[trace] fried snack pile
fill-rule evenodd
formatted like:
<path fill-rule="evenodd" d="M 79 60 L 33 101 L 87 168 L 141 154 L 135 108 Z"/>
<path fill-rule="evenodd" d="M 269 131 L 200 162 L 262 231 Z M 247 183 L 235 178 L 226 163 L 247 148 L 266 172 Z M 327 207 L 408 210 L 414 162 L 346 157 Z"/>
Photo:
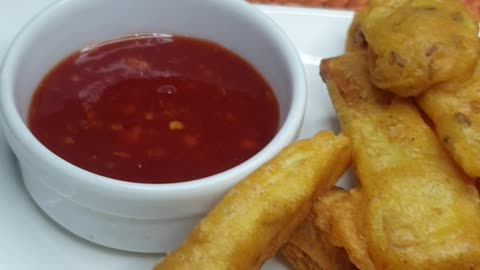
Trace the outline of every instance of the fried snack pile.
<path fill-rule="evenodd" d="M 321 74 L 326 83 L 345 135 L 351 139 L 354 165 L 361 187 L 349 191 L 333 190 L 321 196 L 315 204 L 313 214 L 315 222 L 308 220 L 294 234 L 282 251 L 295 270 L 314 270 L 335 269 L 330 265 L 346 265 L 344 269 L 351 269 L 343 253 L 347 254 L 348 260 L 361 270 L 389 269 L 396 270 L 429 270 L 480 269 L 480 198 L 473 179 L 469 178 L 452 160 L 439 139 L 411 100 L 398 97 L 375 87 L 370 80 L 367 53 L 361 51 L 322 61 Z M 316 245 L 306 240 L 311 234 L 322 240 Z"/>
<path fill-rule="evenodd" d="M 370 76 L 373 83 L 378 87 L 401 96 L 415 96 L 418 104 L 433 122 L 436 132 L 455 160 L 471 178 L 480 178 L 480 162 L 477 157 L 480 153 L 480 94 L 477 89 L 480 84 L 480 63 L 479 59 L 480 41 L 478 37 L 478 24 L 466 8 L 456 0 L 374 0 L 363 10 L 356 14 L 348 35 L 346 47 L 347 52 L 364 51 L 368 53 Z"/>
<path fill-rule="evenodd" d="M 368 43 L 369 65 L 372 82 L 378 87 L 404 97 L 411 96 L 417 96 L 435 84 L 460 78 L 471 74 L 478 59 L 479 50 L 478 29 L 478 24 L 462 2 L 455 0 L 373 0 L 368 6 L 357 14 L 353 26 L 355 33 L 346 45 L 349 50 L 362 46 L 363 42 Z M 362 35 L 365 40 L 359 39 Z"/>
<path fill-rule="evenodd" d="M 167 255 L 161 263 L 156 266 L 154 270 L 172 270 L 179 269 L 214 270 L 219 269 L 232 270 L 257 269 L 285 243 L 291 234 L 303 221 L 310 211 L 315 198 L 332 187 L 350 164 L 351 152 L 348 139 L 342 135 L 336 136 L 329 132 L 321 132 L 310 139 L 297 142 L 285 149 L 272 160 L 263 166 L 233 188 L 195 228 L 184 243 L 175 251 Z"/>
<path fill-rule="evenodd" d="M 355 222 L 365 235 L 367 251 L 375 267 L 371 268 L 367 267 L 359 269 L 437 269 L 480 269 L 480 199 L 473 180 L 464 174 L 451 159 L 433 130 L 427 125 L 414 104 L 410 101 L 377 89 L 370 83 L 366 53 L 352 53 L 333 59 L 324 60 L 321 67 L 322 75 L 327 84 L 331 98 L 345 134 L 352 140 L 354 166 L 361 185 L 362 202 L 360 219 Z"/>
<path fill-rule="evenodd" d="M 295 143 L 235 187 L 201 222 L 179 248 L 168 256 L 154 269 L 213 269 L 259 269 L 266 260 L 280 249 L 295 270 L 464 270 L 480 270 L 480 198 L 476 178 L 480 178 L 480 43 L 478 37 L 478 25 L 466 9 L 456 0 L 372 0 L 367 8 L 357 13 L 348 32 L 345 55 L 321 61 L 321 75 L 326 84 L 345 136 L 322 132 L 311 139 Z M 351 155 L 360 186 L 348 191 L 331 188 L 349 165 Z"/>

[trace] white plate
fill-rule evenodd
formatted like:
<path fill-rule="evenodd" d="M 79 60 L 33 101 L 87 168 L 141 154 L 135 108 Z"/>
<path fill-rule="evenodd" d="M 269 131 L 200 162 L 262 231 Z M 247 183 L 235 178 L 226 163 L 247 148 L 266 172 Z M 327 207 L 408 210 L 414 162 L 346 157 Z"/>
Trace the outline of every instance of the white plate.
<path fill-rule="evenodd" d="M 58 270 L 62 269 L 77 270 L 93 269 L 114 270 L 150 269 L 159 260 L 159 255 L 148 255 L 123 252 L 104 248 L 80 239 L 59 227 L 41 212 L 27 194 L 17 169 L 15 160 L 0 132 L 0 270 Z M 352 12 L 294 8 L 258 6 L 269 15 L 285 30 L 297 47 L 305 66 L 308 78 L 309 96 L 307 114 L 301 136 L 308 137 L 320 130 L 326 129 L 338 132 L 338 126 L 334 112 L 324 85 L 319 76 L 319 64 L 321 59 L 341 54 L 347 29 L 352 17 Z M 41 9 L 54 1 L 50 0 L 0 0 L 0 59 L 2 58 L 11 40 L 25 22 Z M 289 268 L 278 258 L 273 258 L 261 269 L 268 270 Z M 348 187 L 350 177 L 344 177 L 341 181 L 340 186 Z M 64 31 L 68 31 L 67 25 Z"/>

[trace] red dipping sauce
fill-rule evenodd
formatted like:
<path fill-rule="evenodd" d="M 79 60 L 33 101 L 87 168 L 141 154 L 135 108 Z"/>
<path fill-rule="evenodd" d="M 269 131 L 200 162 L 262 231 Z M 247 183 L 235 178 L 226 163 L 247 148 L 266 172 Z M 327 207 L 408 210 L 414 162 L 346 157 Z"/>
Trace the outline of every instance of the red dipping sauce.
<path fill-rule="evenodd" d="M 279 125 L 279 105 L 271 88 L 256 70 L 242 58 L 212 42 L 183 37 L 164 35 L 148 35 L 131 37 L 97 45 L 73 54 L 57 65 L 41 82 L 33 97 L 29 113 L 29 127 L 38 140 L 54 153 L 72 164 L 95 173 L 120 180 L 143 183 L 174 183 L 206 177 L 231 168 L 250 158 L 268 144 L 277 132 Z"/>

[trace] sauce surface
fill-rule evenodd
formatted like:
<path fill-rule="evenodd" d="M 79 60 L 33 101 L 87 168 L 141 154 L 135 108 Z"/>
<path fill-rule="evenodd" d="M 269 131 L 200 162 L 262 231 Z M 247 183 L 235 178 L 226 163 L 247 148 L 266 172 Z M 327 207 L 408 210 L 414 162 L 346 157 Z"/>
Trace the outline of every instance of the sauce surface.
<path fill-rule="evenodd" d="M 38 140 L 58 156 L 79 167 L 98 174 L 120 180 L 143 183 L 171 183 L 191 180 L 215 174 L 238 165 L 258 152 L 274 137 L 279 125 L 279 112 L 278 103 L 271 88 L 253 67 L 235 54 L 211 42 L 183 37 L 164 35 L 150 35 L 125 38 L 82 50 L 71 55 L 56 66 L 41 82 L 33 97 L 29 113 L 29 127 Z"/>

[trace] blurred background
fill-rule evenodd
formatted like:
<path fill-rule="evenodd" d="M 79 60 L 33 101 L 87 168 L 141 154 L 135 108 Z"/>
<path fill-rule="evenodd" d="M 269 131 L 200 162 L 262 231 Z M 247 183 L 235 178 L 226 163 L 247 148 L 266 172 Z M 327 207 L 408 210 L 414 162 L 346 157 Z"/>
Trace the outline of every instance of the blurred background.
<path fill-rule="evenodd" d="M 355 10 L 360 8 L 367 4 L 369 0 L 248 0 L 253 3 L 268 4 L 285 5 L 292 6 L 319 7 L 340 9 L 351 9 Z M 480 0 L 460 0 L 468 6 L 478 20 L 480 20 Z"/>

